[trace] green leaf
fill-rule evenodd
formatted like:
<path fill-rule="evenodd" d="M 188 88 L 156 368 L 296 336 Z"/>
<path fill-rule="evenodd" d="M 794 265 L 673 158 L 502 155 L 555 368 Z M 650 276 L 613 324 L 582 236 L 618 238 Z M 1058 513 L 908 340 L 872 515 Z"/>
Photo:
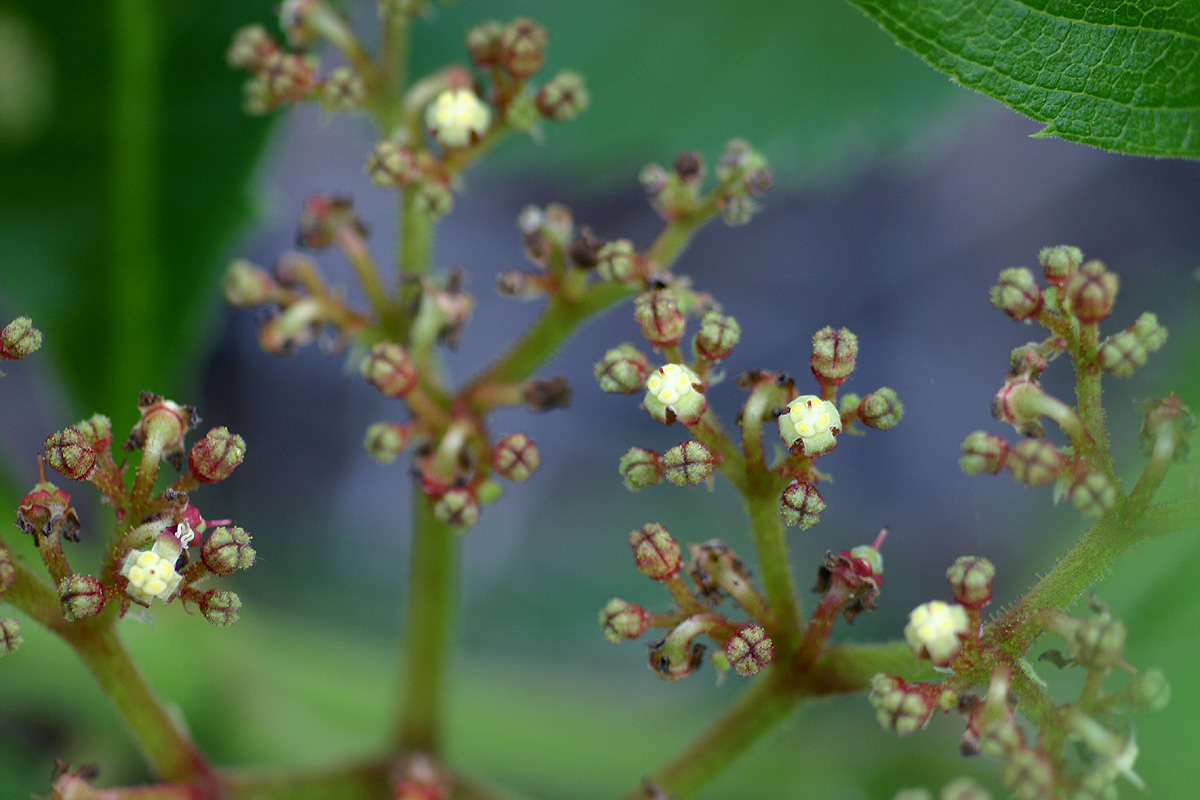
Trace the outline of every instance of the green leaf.
<path fill-rule="evenodd" d="M 1037 136 L 1059 138 L 1118 152 L 1143 155 L 1200 158 L 1200 0 L 1134 0 L 1122 3 L 1085 0 L 997 0 L 983 4 L 969 0 L 850 0 L 906 47 L 956 82 L 998 100 L 1046 126 Z"/>

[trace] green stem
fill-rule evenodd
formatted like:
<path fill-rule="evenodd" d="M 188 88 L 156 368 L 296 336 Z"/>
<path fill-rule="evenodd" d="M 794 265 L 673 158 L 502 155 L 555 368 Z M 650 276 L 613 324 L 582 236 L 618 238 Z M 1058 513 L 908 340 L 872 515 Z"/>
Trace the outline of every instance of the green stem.
<path fill-rule="evenodd" d="M 1140 538 L 1156 538 L 1182 531 L 1191 530 L 1200 527 L 1200 500 L 1185 500 L 1176 502 L 1155 505 L 1148 508 L 1137 525 L 1137 533 Z"/>
<path fill-rule="evenodd" d="M 385 759 L 372 759 L 345 765 L 301 770 L 284 768 L 280 769 L 268 769 L 228 770 L 221 775 L 222 788 L 231 800 L 375 800 L 386 795 L 391 764 Z"/>
<path fill-rule="evenodd" d="M 55 589 L 47 584 L 20 561 L 14 557 L 10 560 L 14 570 L 14 579 L 9 587 L 0 597 L 0 602 L 6 602 L 23 612 L 47 629 L 62 635 L 69 625 L 63 617 L 59 597 Z M 0 540 L 0 548 L 7 548 Z"/>
<path fill-rule="evenodd" d="M 405 648 L 406 668 L 402 677 L 401 692 L 403 707 L 397 738 L 400 750 L 437 753 L 440 748 L 445 712 L 448 645 L 452 626 L 457 568 L 457 541 L 449 528 L 434 518 L 429 500 L 414 490 L 413 537 L 410 568 Z"/>
<path fill-rule="evenodd" d="M 776 658 L 786 659 L 793 653 L 796 645 L 795 640 L 800 628 L 800 611 L 791 574 L 787 547 L 784 537 L 784 527 L 777 510 L 777 497 L 775 491 L 765 491 L 763 486 L 758 486 L 759 491 L 747 492 L 745 496 L 746 509 L 750 519 L 752 536 L 756 550 L 766 596 L 778 622 L 778 628 L 769 632 L 775 641 Z"/>
<path fill-rule="evenodd" d="M 1091 438 L 1091 445 L 1085 452 L 1115 485 L 1121 485 L 1111 458 L 1110 443 L 1102 404 L 1101 373 L 1098 362 L 1099 333 L 1097 324 L 1084 324 L 1080 328 L 1078 341 L 1070 343 L 1070 350 L 1074 363 L 1076 378 L 1076 397 L 1080 420 Z"/>

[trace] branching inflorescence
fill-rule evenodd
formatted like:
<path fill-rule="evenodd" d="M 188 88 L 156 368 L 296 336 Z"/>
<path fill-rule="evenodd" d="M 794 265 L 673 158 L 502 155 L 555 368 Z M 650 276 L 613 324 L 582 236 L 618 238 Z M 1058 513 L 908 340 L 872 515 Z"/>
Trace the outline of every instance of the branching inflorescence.
<path fill-rule="evenodd" d="M 51 582 L 34 575 L 0 540 L 0 597 L 70 643 L 120 710 L 164 784 L 144 789 L 95 790 L 90 770 L 56 771 L 54 797 L 71 799 L 155 797 L 203 800 L 305 796 L 433 798 L 494 796 L 444 762 L 446 666 L 458 540 L 504 492 L 497 478 L 519 483 L 532 477 L 543 457 L 528 434 L 492 432 L 491 411 L 518 405 L 540 412 L 567 406 L 572 392 L 564 379 L 536 377 L 545 360 L 586 320 L 627 298 L 652 358 L 627 341 L 600 353 L 593 372 L 602 391 L 636 396 L 654 421 L 685 428 L 687 439 L 662 453 L 633 446 L 619 460 L 620 476 L 631 491 L 666 482 L 685 487 L 726 479 L 743 498 L 761 584 L 724 541 L 681 546 L 662 523 L 645 523 L 627 537 L 637 569 L 666 588 L 671 604 L 659 613 L 615 597 L 599 613 L 604 637 L 615 644 L 657 630 L 647 657 L 654 674 L 675 682 L 707 661 L 753 681 L 738 702 L 704 734 L 627 797 L 682 797 L 697 789 L 806 697 L 867 690 L 883 727 L 912 734 L 941 709 L 965 716 L 964 752 L 999 756 L 1010 788 L 1017 797 L 1109 798 L 1118 776 L 1136 782 L 1134 737 L 1117 712 L 1163 706 L 1169 692 L 1161 672 L 1139 672 L 1118 691 L 1103 686 L 1113 669 L 1135 672 L 1123 659 L 1124 627 L 1099 605 L 1083 620 L 1064 613 L 1134 542 L 1179 528 L 1196 515 L 1195 502 L 1150 506 L 1169 464 L 1184 454 L 1192 415 L 1174 395 L 1145 405 L 1142 433 L 1150 461 L 1130 491 L 1124 491 L 1112 460 L 1100 397 L 1101 374 L 1130 377 L 1167 338 L 1153 313 L 1103 341 L 1098 326 L 1113 310 L 1117 276 L 1070 246 L 1043 250 L 1047 289 L 1022 267 L 1003 271 L 991 302 L 1016 319 L 1042 324 L 1049 336 L 1016 349 L 993 410 L 1025 438 L 1015 444 L 983 430 L 966 437 L 960 466 L 968 473 L 1008 472 L 1025 485 L 1051 485 L 1096 523 L 1056 566 L 1006 611 L 985 621 L 996 570 L 986 558 L 963 555 L 946 571 L 955 602 L 935 600 L 914 608 L 902 642 L 829 645 L 835 623 L 875 608 L 883 586 L 883 530 L 868 544 L 828 554 L 816 568 L 817 605 L 804 621 L 789 564 L 786 528 L 809 531 L 827 509 L 819 489 L 847 431 L 894 428 L 904 415 L 898 394 L 886 386 L 862 396 L 841 391 L 857 366 L 859 339 L 846 328 L 824 327 L 812 336 L 811 385 L 780 369 L 750 369 L 733 379 L 746 396 L 730 427 L 707 399 L 743 333 L 740 324 L 672 267 L 698 228 L 718 215 L 731 225 L 748 223 L 774 180 L 762 154 L 735 138 L 717 159 L 710 183 L 701 156 L 684 152 L 669 169 L 650 164 L 639 177 L 665 227 L 648 246 L 598 236 L 558 204 L 523 209 L 517 223 L 529 267 L 498 274 L 500 294 L 545 303 L 538 321 L 493 363 L 459 388 L 448 385 L 437 348 L 458 343 L 475 307 L 461 271 L 432 272 L 431 253 L 437 221 L 452 210 L 464 170 L 508 134 L 538 134 L 541 124 L 571 120 L 587 107 L 588 92 L 580 75 L 566 71 L 535 87 L 549 41 L 546 31 L 532 19 L 482 23 L 466 36 L 471 66 L 451 65 L 410 82 L 407 73 L 408 40 L 423 0 L 379 0 L 380 49 L 371 55 L 343 17 L 322 0 L 287 0 L 280 11 L 290 51 L 258 25 L 238 31 L 227 55 L 231 65 L 249 71 L 245 107 L 256 114 L 310 101 L 333 113 L 364 113 L 378 124 L 379 140 L 363 160 L 375 184 L 398 193 L 397 279 L 385 278 L 349 197 L 317 193 L 303 202 L 296 242 L 310 252 L 337 248 L 353 268 L 368 307 L 353 307 L 307 254 L 284 253 L 270 271 L 240 259 L 225 273 L 224 294 L 232 306 L 261 307 L 260 346 L 279 356 L 316 342 L 347 355 L 368 385 L 405 405 L 405 418 L 369 424 L 365 449 L 386 465 L 411 452 L 414 508 L 401 693 L 392 747 L 381 756 L 340 770 L 270 776 L 215 769 L 146 685 L 116 636 L 115 623 L 134 607 L 176 602 L 219 626 L 236 621 L 241 600 L 210 582 L 253 564 L 250 536 L 227 521 L 207 521 L 190 499 L 196 488 L 228 477 L 246 453 L 242 438 L 217 427 L 187 449 L 184 435 L 199 422 L 193 409 L 145 392 L 125 449 L 142 453 L 135 469 L 113 456 L 111 423 L 99 414 L 46 438 L 45 462 L 70 479 L 90 482 L 116 515 L 115 531 L 96 575 L 74 572 L 64 548 L 84 527 L 68 495 L 42 476 L 17 509 L 17 526 L 33 537 Z M 1061 706 L 1050 699 L 1026 655 L 1043 633 L 1059 634 L 1066 646 L 1042 657 L 1088 671 L 1079 700 Z M 1075 404 L 1054 397 L 1038 383 L 1049 363 L 1065 353 L 1077 371 Z M 42 343 L 27 317 L 2 329 L 0 356 L 24 358 Z M 343 63 L 326 72 L 305 49 L 324 41 L 340 52 Z M 19 624 L 0 618 L 0 654 L 21 645 Z M 982 790 L 965 778 L 944 789 L 941 798 L 980 798 Z M 1044 419 L 1054 422 L 1067 440 L 1058 445 L 1045 434 Z M 180 474 L 168 485 L 159 477 L 164 460 Z M 1068 742 L 1082 743 L 1087 758 L 1068 759 Z"/>

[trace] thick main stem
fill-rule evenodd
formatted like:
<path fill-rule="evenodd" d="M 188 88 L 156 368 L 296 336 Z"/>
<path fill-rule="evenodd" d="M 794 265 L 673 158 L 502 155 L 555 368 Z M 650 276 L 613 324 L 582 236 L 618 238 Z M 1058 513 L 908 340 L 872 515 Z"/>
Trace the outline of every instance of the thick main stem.
<path fill-rule="evenodd" d="M 765 594 L 778 622 L 778 629 L 770 631 L 775 644 L 777 659 L 789 658 L 794 650 L 799 629 L 800 612 L 790 568 L 788 552 L 784 536 L 784 527 L 777 510 L 777 493 L 772 485 L 759 485 L 746 494 L 746 506 L 751 524 L 751 531 L 758 558 Z"/>
<path fill-rule="evenodd" d="M 404 649 L 405 668 L 402 676 L 401 693 L 402 709 L 397 744 L 401 750 L 437 753 L 441 744 L 446 702 L 447 657 L 455 602 L 457 567 L 457 541 L 448 527 L 433 517 L 430 500 L 418 491 L 414 491 L 413 527 L 407 615 Z"/>

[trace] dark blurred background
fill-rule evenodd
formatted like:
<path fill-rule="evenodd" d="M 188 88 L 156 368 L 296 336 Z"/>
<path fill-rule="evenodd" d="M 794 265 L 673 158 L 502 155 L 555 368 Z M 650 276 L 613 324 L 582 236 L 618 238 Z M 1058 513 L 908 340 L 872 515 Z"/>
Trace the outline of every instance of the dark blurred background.
<path fill-rule="evenodd" d="M 482 367 L 537 315 L 537 306 L 495 296 L 494 274 L 523 264 L 514 218 L 525 204 L 566 203 L 601 236 L 648 243 L 660 225 L 635 184 L 640 165 L 695 148 L 712 161 L 728 138 L 744 135 L 769 156 L 780 183 L 750 227 L 705 229 L 679 265 L 741 321 L 744 340 L 728 363 L 732 372 L 759 367 L 805 373 L 811 332 L 829 323 L 857 332 L 863 349 L 851 392 L 893 386 L 908 409 L 898 429 L 845 440 L 829 461 L 828 510 L 817 529 L 791 535 L 794 568 L 805 586 L 824 552 L 866 542 L 887 525 L 887 584 L 880 609 L 835 634 L 845 640 L 897 638 L 913 604 L 949 594 L 941 574 L 957 554 L 984 554 L 998 564 L 997 606 L 1014 599 L 1085 528 L 1076 511 L 1004 478 L 964 477 L 956 467 L 959 442 L 973 428 L 1006 433 L 987 413 L 1012 348 L 1035 336 L 987 305 L 986 294 L 1000 268 L 1035 263 L 1039 247 L 1065 241 L 1111 264 L 1124 281 L 1110 332 L 1152 309 L 1172 332 L 1168 347 L 1131 381 L 1111 381 L 1106 402 L 1123 475 L 1138 473 L 1134 400 L 1175 390 L 1199 404 L 1200 164 L 1121 157 L 1030 135 L 1038 126 L 945 81 L 845 5 L 748 0 L 729 7 L 672 0 L 591 4 L 499 0 L 437 7 L 415 30 L 415 75 L 464 58 L 463 33 L 483 17 L 535 16 L 552 34 L 548 70 L 579 68 L 592 86 L 593 107 L 575 123 L 547 127 L 544 144 L 512 139 L 474 173 L 438 236 L 435 267 L 466 267 L 480 305 L 459 349 L 445 359 L 457 380 Z M 0 379 L 0 498 L 9 509 L 32 482 L 42 437 L 96 410 L 111 414 L 119 436 L 134 420 L 139 389 L 163 390 L 248 439 L 248 459 L 231 480 L 198 495 L 209 516 L 232 517 L 254 534 L 260 563 L 233 581 L 246 603 L 238 626 L 218 631 L 169 607 L 123 627 L 157 690 L 180 707 L 201 742 L 219 763 L 315 763 L 364 752 L 382 741 L 395 694 L 394 670 L 408 540 L 408 482 L 404 459 L 382 468 L 360 446 L 368 423 L 403 416 L 336 358 L 311 348 L 283 361 L 258 351 L 252 314 L 223 309 L 216 285 L 231 255 L 270 264 L 291 246 L 302 199 L 312 191 L 351 193 L 371 229 L 374 254 L 386 263 L 395 234 L 393 194 L 370 185 L 361 170 L 373 137 L 365 121 L 303 109 L 269 123 L 240 114 L 240 78 L 223 66 L 224 47 L 238 25 L 271 22 L 271 2 L 151 3 L 150 41 L 135 82 L 119 79 L 116 52 L 136 36 L 107 4 L 6 4 L 0 8 L 0 318 L 29 314 L 48 335 L 45 348 Z M 645 669 L 643 645 L 607 646 L 594 623 L 597 609 L 614 594 L 660 608 L 668 598 L 633 569 L 624 539 L 630 529 L 656 519 L 686 542 L 721 537 L 747 556 L 751 550 L 735 493 L 658 486 L 635 495 L 623 490 L 615 466 L 626 447 L 675 445 L 683 431 L 654 424 L 631 398 L 600 393 L 589 372 L 605 348 L 638 336 L 627 306 L 587 326 L 544 371 L 569 377 L 575 398 L 568 412 L 497 414 L 496 432 L 527 431 L 541 446 L 544 468 L 530 483 L 512 487 L 465 540 L 450 742 L 454 763 L 541 798 L 600 799 L 629 786 L 702 729 L 742 688 L 735 677 L 714 688 L 711 670 L 669 686 Z M 958 721 L 938 718 L 924 734 L 901 741 L 879 729 L 860 696 L 809 703 L 700 795 L 706 798 L 887 798 L 904 786 L 938 787 L 962 773 L 998 788 L 998 765 L 957 756 Z M 53 758 L 99 762 L 113 784 L 146 778 L 118 721 L 66 647 L 27 623 L 23 649 L 0 664 L 0 798 L 45 790 Z M 1098 591 L 1130 625 L 1129 662 L 1166 668 L 1176 693 L 1167 711 L 1135 719 L 1142 774 L 1161 798 L 1190 795 L 1177 759 L 1191 752 L 1200 592 L 1186 568 L 1200 548 L 1196 531 L 1140 547 Z M 130 250 L 121 134 L 142 115 L 152 149 L 140 207 L 145 243 Z M 74 560 L 84 570 L 110 523 L 82 487 L 76 487 L 87 538 Z M 728 383 L 712 391 L 714 406 L 731 421 L 741 392 Z M 320 257 L 331 283 L 351 286 L 352 274 L 338 256 Z M 1079 676 L 1041 665 L 1055 689 L 1070 698 Z M 1164 497 L 1198 491 L 1190 465 L 1164 491 Z M 369 39 L 373 4 L 355 3 L 351 14 Z M 1047 373 L 1049 387 L 1070 396 L 1065 363 Z"/>

